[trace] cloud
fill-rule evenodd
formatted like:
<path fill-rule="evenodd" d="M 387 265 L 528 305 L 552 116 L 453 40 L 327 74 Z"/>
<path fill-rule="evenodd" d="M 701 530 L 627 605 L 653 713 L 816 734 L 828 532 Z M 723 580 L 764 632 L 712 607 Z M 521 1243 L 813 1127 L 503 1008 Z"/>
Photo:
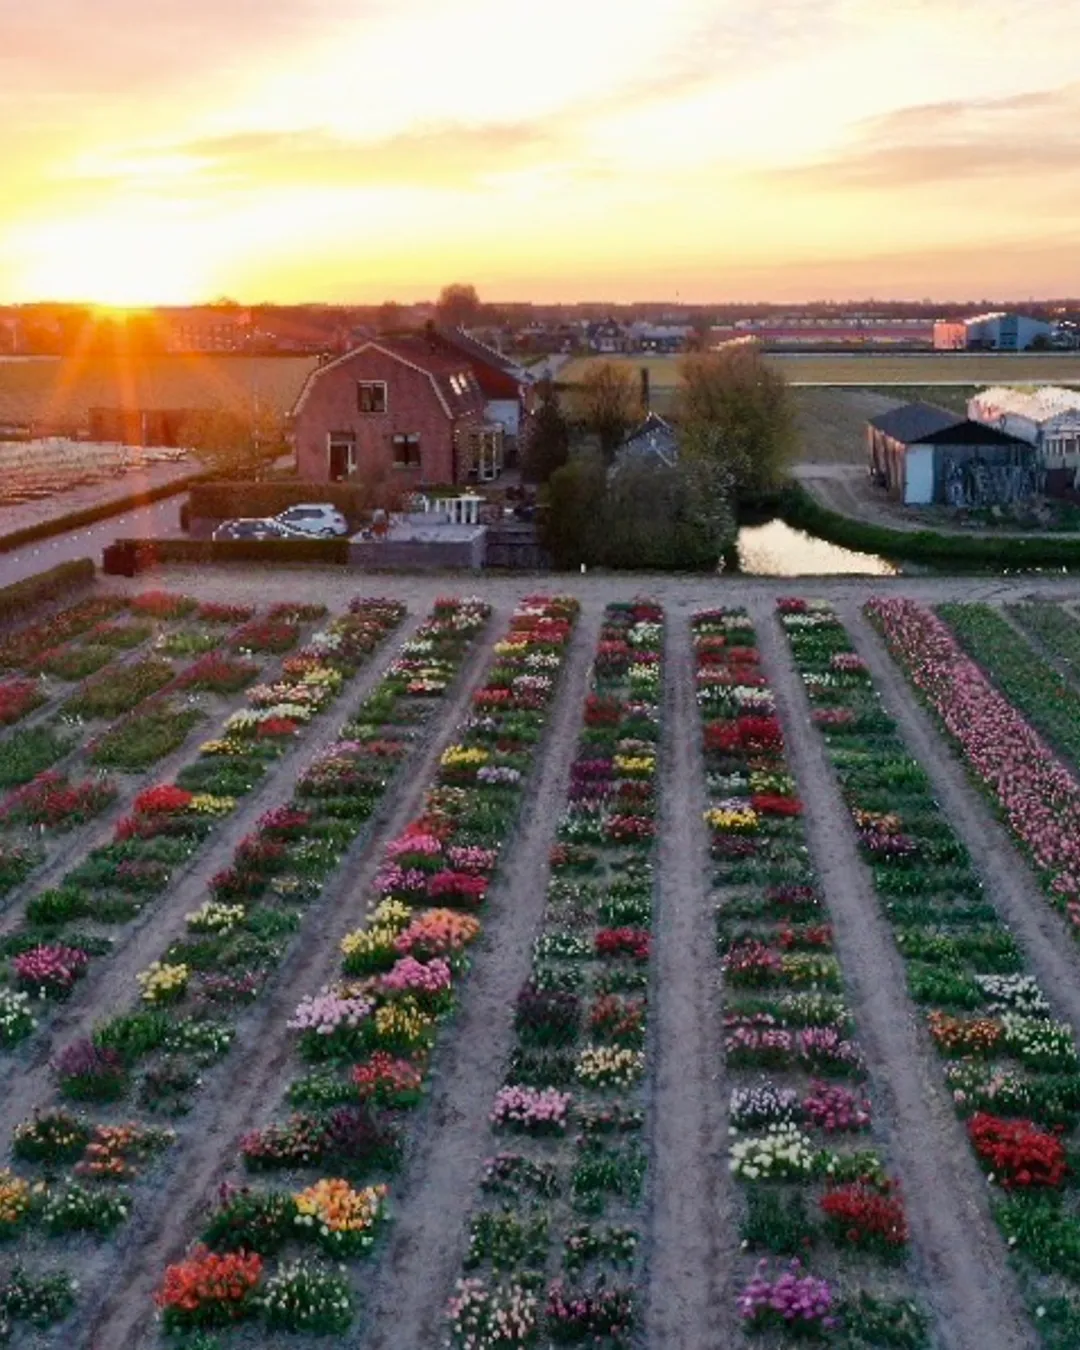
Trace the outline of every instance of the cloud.
<path fill-rule="evenodd" d="M 1027 92 L 1002 98 L 943 101 L 906 107 L 856 123 L 852 145 L 829 159 L 770 171 L 768 175 L 823 188 L 898 188 L 961 180 L 1076 173 L 1080 168 L 1080 85 L 1068 85 L 1054 90 Z"/>
<path fill-rule="evenodd" d="M 240 188 L 296 185 L 308 188 L 331 186 L 360 187 L 385 186 L 472 187 L 491 174 L 517 169 L 554 150 L 552 134 L 528 123 L 469 127 L 443 124 L 415 129 L 372 142 L 344 139 L 318 128 L 246 133 L 186 142 L 126 158 L 118 173 L 105 168 L 102 177 L 137 178 L 143 164 L 152 175 L 160 158 L 173 158 L 192 165 L 197 179 L 218 187 Z"/>

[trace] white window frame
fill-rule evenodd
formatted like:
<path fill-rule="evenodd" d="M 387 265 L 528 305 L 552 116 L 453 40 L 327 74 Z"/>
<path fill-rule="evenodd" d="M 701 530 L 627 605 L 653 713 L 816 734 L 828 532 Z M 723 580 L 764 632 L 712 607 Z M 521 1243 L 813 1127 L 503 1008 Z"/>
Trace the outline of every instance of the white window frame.
<path fill-rule="evenodd" d="M 327 466 L 328 474 L 332 463 L 332 453 L 335 445 L 345 445 L 347 452 L 346 462 L 348 475 L 354 474 L 356 467 L 356 438 L 355 433 L 338 432 L 327 432 Z"/>
<path fill-rule="evenodd" d="M 358 380 L 357 385 L 357 410 L 364 416 L 384 415 L 389 412 L 388 397 L 388 385 L 386 381 L 380 380 Z M 382 391 L 382 407 L 378 409 L 363 408 L 362 404 L 361 391 L 367 389 L 375 389 L 380 387 Z"/>

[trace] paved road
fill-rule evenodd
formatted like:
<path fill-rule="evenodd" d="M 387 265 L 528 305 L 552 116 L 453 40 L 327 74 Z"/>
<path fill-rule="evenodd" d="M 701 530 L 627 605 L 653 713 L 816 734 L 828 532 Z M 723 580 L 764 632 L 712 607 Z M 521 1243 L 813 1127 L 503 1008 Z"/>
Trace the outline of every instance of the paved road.
<path fill-rule="evenodd" d="M 100 567 L 102 550 L 119 537 L 183 537 L 179 524 L 179 509 L 187 494 L 181 493 L 172 497 L 64 534 L 55 536 L 0 555 L 0 587 L 50 568 L 62 562 L 89 557 Z"/>

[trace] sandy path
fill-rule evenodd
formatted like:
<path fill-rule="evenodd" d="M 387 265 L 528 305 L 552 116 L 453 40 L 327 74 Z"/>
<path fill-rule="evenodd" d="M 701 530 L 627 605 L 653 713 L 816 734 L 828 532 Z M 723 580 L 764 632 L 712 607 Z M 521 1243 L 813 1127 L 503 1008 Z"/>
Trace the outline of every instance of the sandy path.
<path fill-rule="evenodd" d="M 370 882 L 381 863 L 383 847 L 414 816 L 446 742 L 467 710 L 472 691 L 490 656 L 492 635 L 504 628 L 506 616 L 495 613 L 476 642 L 448 700 L 444 701 L 399 778 L 324 887 L 316 906 L 307 913 L 300 942 L 273 977 L 268 996 L 238 1024 L 232 1074 L 217 1072 L 185 1129 L 183 1141 L 169 1154 L 169 1179 L 144 1198 L 142 1209 L 121 1232 L 114 1269 L 108 1273 L 117 1291 L 94 1311 L 71 1346 L 89 1350 L 159 1344 L 152 1326 L 152 1291 L 159 1285 L 166 1265 L 177 1257 L 196 1234 L 201 1214 L 219 1184 L 236 1166 L 240 1136 L 273 1114 L 287 1082 L 296 1036 L 285 1026 L 300 999 L 337 976 L 340 969 L 339 939 L 362 919 Z"/>
<path fill-rule="evenodd" d="M 483 947 L 476 955 L 452 1029 L 439 1048 L 433 1087 L 400 1187 L 395 1189 L 395 1222 L 367 1298 L 368 1316 L 342 1343 L 371 1350 L 400 1350 L 441 1345 L 442 1312 L 460 1271 L 466 1244 L 465 1224 L 477 1187 L 482 1161 L 490 1147 L 488 1116 L 512 1046 L 512 1004 L 531 967 L 531 943 L 539 930 L 546 903 L 549 852 L 564 801 L 581 721 L 585 684 L 599 629 L 600 612 L 581 612 L 547 731 L 538 778 L 533 783 L 487 914 Z"/>
<path fill-rule="evenodd" d="M 343 721 L 381 679 L 400 646 L 414 632 L 425 615 L 412 613 L 388 638 L 357 675 L 343 685 L 340 695 L 305 735 L 301 735 L 259 787 L 245 797 L 224 828 L 188 870 L 182 870 L 163 898 L 149 904 L 138 918 L 118 931 L 113 955 L 94 960 L 68 1001 L 0 1069 L 0 1138 L 8 1138 L 13 1127 L 54 1092 L 54 1084 L 48 1061 L 55 1048 L 90 1034 L 97 1022 L 128 1008 L 137 991 L 135 975 L 160 956 L 171 940 L 186 932 L 184 916 L 204 901 L 210 877 L 230 864 L 237 845 L 266 810 L 289 801 L 297 781 L 315 756 L 336 739 Z"/>
<path fill-rule="evenodd" d="M 650 1060 L 653 1065 L 653 1095 L 649 1106 L 652 1134 L 649 1177 L 650 1209 L 646 1251 L 645 1323 L 648 1346 L 661 1350 L 725 1350 L 737 1341 L 733 1278 L 738 1239 L 732 1183 L 726 1166 L 727 1092 L 724 1081 L 718 974 L 707 872 L 708 842 L 703 816 L 706 803 L 688 615 L 668 614 L 667 683 L 662 767 L 661 828 L 658 862 L 660 883 L 654 930 Z"/>
<path fill-rule="evenodd" d="M 973 788 L 959 759 L 952 754 L 928 712 L 916 701 L 908 684 L 870 624 L 853 607 L 842 615 L 855 647 L 870 668 L 887 710 L 895 719 L 909 749 L 928 774 L 937 797 L 950 824 L 969 851 L 988 898 L 1020 944 L 1056 1016 L 1080 1030 L 1080 949 L 1066 921 L 1049 905 L 1032 872 L 985 798 Z"/>
<path fill-rule="evenodd" d="M 889 1149 L 902 1181 L 920 1282 L 950 1350 L 1027 1350 L 1037 1344 L 986 1200 L 986 1185 L 943 1090 L 937 1061 L 908 996 L 902 962 L 879 908 L 868 871 L 857 854 L 852 824 L 827 757 L 824 741 L 810 723 L 808 702 L 771 609 L 759 605 L 754 614 L 763 661 L 772 678 L 792 768 L 800 787 L 812 852 L 835 927 L 835 941 L 859 1035 L 880 1103 Z"/>

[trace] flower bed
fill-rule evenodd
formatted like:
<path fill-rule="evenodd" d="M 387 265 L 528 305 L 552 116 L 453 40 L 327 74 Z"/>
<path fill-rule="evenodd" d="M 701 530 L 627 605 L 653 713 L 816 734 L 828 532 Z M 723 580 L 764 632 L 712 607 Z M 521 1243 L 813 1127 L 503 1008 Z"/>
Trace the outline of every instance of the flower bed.
<path fill-rule="evenodd" d="M 710 806 L 706 814 L 715 869 L 717 951 L 723 971 L 724 1047 L 731 1090 L 729 1171 L 741 1183 L 741 1247 L 746 1256 L 737 1308 L 746 1332 L 787 1339 L 809 1336 L 842 1345 L 930 1346 L 928 1321 L 914 1297 L 903 1199 L 882 1155 L 871 1090 L 833 946 L 828 908 L 809 859 L 797 785 L 785 758 L 783 736 L 767 680 L 760 668 L 754 630 L 744 610 L 723 609 L 700 612 L 693 621 L 698 699 Z M 873 1333 L 883 1324 L 893 1329 L 895 1340 L 878 1341 Z M 839 667 L 824 682 L 849 678 Z"/>
<path fill-rule="evenodd" d="M 43 654 L 87 632 L 100 622 L 110 619 L 128 607 L 125 597 L 107 595 L 88 598 L 58 612 L 49 618 L 25 625 L 0 639 L 0 669 L 27 669 Z"/>
<path fill-rule="evenodd" d="M 187 916 L 188 936 L 173 944 L 139 976 L 133 1005 L 97 1028 L 92 1041 L 68 1045 L 55 1060 L 58 1104 L 48 1109 L 64 1111 L 63 1097 L 87 1103 L 86 1128 L 105 1128 L 117 1098 L 124 1099 L 138 1129 L 149 1129 L 162 1119 L 186 1114 L 204 1078 L 228 1051 L 244 1008 L 257 998 L 289 948 L 319 890 L 371 816 L 456 675 L 487 618 L 487 607 L 476 601 L 443 601 L 393 662 L 383 680 L 344 724 L 340 738 L 301 780 L 293 801 L 264 814 L 255 832 L 238 847 L 230 872 L 228 900 L 224 873 L 215 879 L 210 898 Z M 361 1249 L 366 1228 L 375 1231 L 381 1204 L 378 1196 L 333 1191 L 299 1195 L 285 1218 L 301 1237 L 335 1253 Z M 352 662 L 403 615 L 399 605 L 366 600 L 318 646 Z M 133 838 L 146 829 L 150 838 L 169 837 L 155 832 L 193 807 L 193 794 L 174 785 L 162 785 L 139 794 L 129 824 Z M 184 1319 L 183 1298 L 175 1294 L 186 1282 L 177 1275 L 161 1293 L 166 1324 L 177 1327 L 200 1325 Z M 242 1204 L 220 1233 L 221 1242 L 241 1230 Z M 350 767 L 348 778 L 321 771 L 327 760 Z M 283 1316 L 289 1300 L 277 1289 L 275 1316 Z M 120 1180 L 135 1181 L 137 1168 L 128 1167 Z M 262 1281 L 259 1296 L 270 1296 L 271 1283 Z M 93 1114 L 105 1115 L 96 1127 Z M 219 1245 L 216 1228 L 210 1245 Z"/>
<path fill-rule="evenodd" d="M 1049 900 L 1068 918 L 1075 936 L 1080 937 L 1080 784 L 1015 708 L 995 690 L 979 667 L 965 654 L 944 621 L 912 601 L 873 601 L 866 611 L 882 633 L 890 651 L 945 730 L 973 779 L 987 794 L 1018 844 L 1031 860 Z M 1038 661 L 1032 651 L 1028 664 Z"/>
<path fill-rule="evenodd" d="M 521 605 L 474 699 L 474 710 L 460 731 L 460 747 L 485 749 L 483 765 L 518 769 L 516 781 L 491 783 L 477 777 L 480 762 L 470 767 L 471 781 L 462 784 L 455 754 L 439 771 L 420 817 L 387 847 L 365 926 L 343 940 L 344 979 L 302 1001 L 292 1020 L 300 1063 L 280 1114 L 244 1137 L 241 1156 L 248 1173 L 274 1172 L 284 1187 L 244 1189 L 244 1204 L 259 1214 L 286 1212 L 301 1204 L 315 1222 L 285 1228 L 282 1240 L 267 1246 L 263 1290 L 292 1275 L 291 1254 L 320 1247 L 340 1260 L 365 1255 L 384 1214 L 384 1194 L 364 1190 L 386 1185 L 401 1155 L 402 1113 L 420 1101 L 436 1032 L 453 1004 L 457 982 L 467 967 L 466 950 L 480 932 L 479 920 L 451 904 L 474 908 L 477 898 L 445 880 L 449 874 L 489 880 L 523 803 L 528 768 L 549 709 L 576 612 L 575 602 L 534 597 Z M 230 1194 L 212 1216 L 202 1239 L 221 1250 L 240 1250 L 250 1243 Z M 308 792 L 333 796 L 356 772 L 345 750 L 335 747 L 309 777 Z M 405 682 L 414 699 L 430 698 L 432 682 L 443 683 L 428 657 L 428 637 L 419 634 Z M 366 971 L 370 978 L 356 982 L 349 972 Z M 429 908 L 428 897 L 435 890 L 440 900 Z M 352 1305 L 348 1285 L 341 1302 Z M 256 1310 L 272 1321 L 263 1302 Z"/>
<path fill-rule="evenodd" d="M 943 1077 L 958 1114 L 965 1120 L 972 1148 L 987 1172 L 994 1215 L 1011 1250 L 1045 1344 L 1054 1350 L 1080 1342 L 1080 1197 L 1068 1160 L 1080 1119 L 1080 1065 L 1071 1028 L 1053 1020 L 1049 1002 L 1025 968 L 1023 955 L 984 894 L 978 871 L 939 810 L 930 784 L 882 709 L 871 678 L 852 651 L 847 632 L 826 605 L 802 606 L 782 618 L 811 702 L 849 711 L 849 720 L 821 728 L 880 901 L 905 963 L 911 997 L 925 1015 L 929 1039 L 941 1056 Z M 906 602 L 875 602 L 873 608 L 898 651 L 909 656 L 934 693 L 944 690 L 938 656 L 945 651 L 963 665 L 958 693 L 973 720 L 981 715 L 972 674 L 941 621 Z M 824 680 L 840 656 L 851 662 L 842 681 Z M 878 840 L 903 836 L 911 845 L 903 851 L 879 849 Z M 1000 700 L 978 675 L 987 699 Z"/>
<path fill-rule="evenodd" d="M 263 736 L 267 714 L 273 715 L 279 708 L 253 710 L 248 721 L 237 724 L 235 715 L 225 724 L 226 737 L 202 746 L 198 759 L 178 776 L 177 784 L 148 789 L 135 798 L 132 813 L 118 824 L 113 842 L 93 849 L 65 875 L 56 887 L 30 900 L 22 924 L 0 941 L 0 952 L 11 958 L 38 943 L 60 941 L 83 949 L 89 958 L 110 954 L 113 946 L 112 932 L 165 892 L 177 874 L 192 863 L 219 821 L 236 810 L 239 799 L 256 785 L 307 722 L 333 699 L 347 675 L 357 669 L 401 620 L 404 610 L 397 602 L 362 601 L 356 612 L 338 619 L 293 658 L 282 696 L 299 702 L 286 730 Z M 127 722 L 134 736 L 146 737 L 146 717 L 167 719 L 161 735 L 175 734 L 168 708 L 160 707 Z M 47 1001 L 38 1010 L 38 1023 L 49 1015 Z M 24 1035 L 34 1029 L 23 1024 Z"/>
<path fill-rule="evenodd" d="M 643 1138 L 649 944 L 654 884 L 651 856 L 654 842 L 663 642 L 663 611 L 648 601 L 610 605 L 605 612 L 565 808 L 558 827 L 543 927 L 535 945 L 533 969 L 514 1006 L 516 1044 L 491 1110 L 491 1136 L 480 1196 L 470 1216 L 466 1267 L 447 1309 L 448 1344 L 455 1347 L 524 1346 L 552 1342 L 628 1346 L 636 1341 L 640 1319 L 637 1288 L 646 1151 Z"/>
<path fill-rule="evenodd" d="M 1074 679 L 1080 671 L 1080 623 L 1058 603 L 1045 600 L 1031 600 L 1007 606 L 1007 611 L 1014 621 L 1033 637 L 1054 657 L 1067 667 Z"/>
<path fill-rule="evenodd" d="M 35 679 L 16 678 L 0 680 L 0 727 L 10 726 L 22 719 L 45 702 L 45 697 L 39 681 Z"/>

